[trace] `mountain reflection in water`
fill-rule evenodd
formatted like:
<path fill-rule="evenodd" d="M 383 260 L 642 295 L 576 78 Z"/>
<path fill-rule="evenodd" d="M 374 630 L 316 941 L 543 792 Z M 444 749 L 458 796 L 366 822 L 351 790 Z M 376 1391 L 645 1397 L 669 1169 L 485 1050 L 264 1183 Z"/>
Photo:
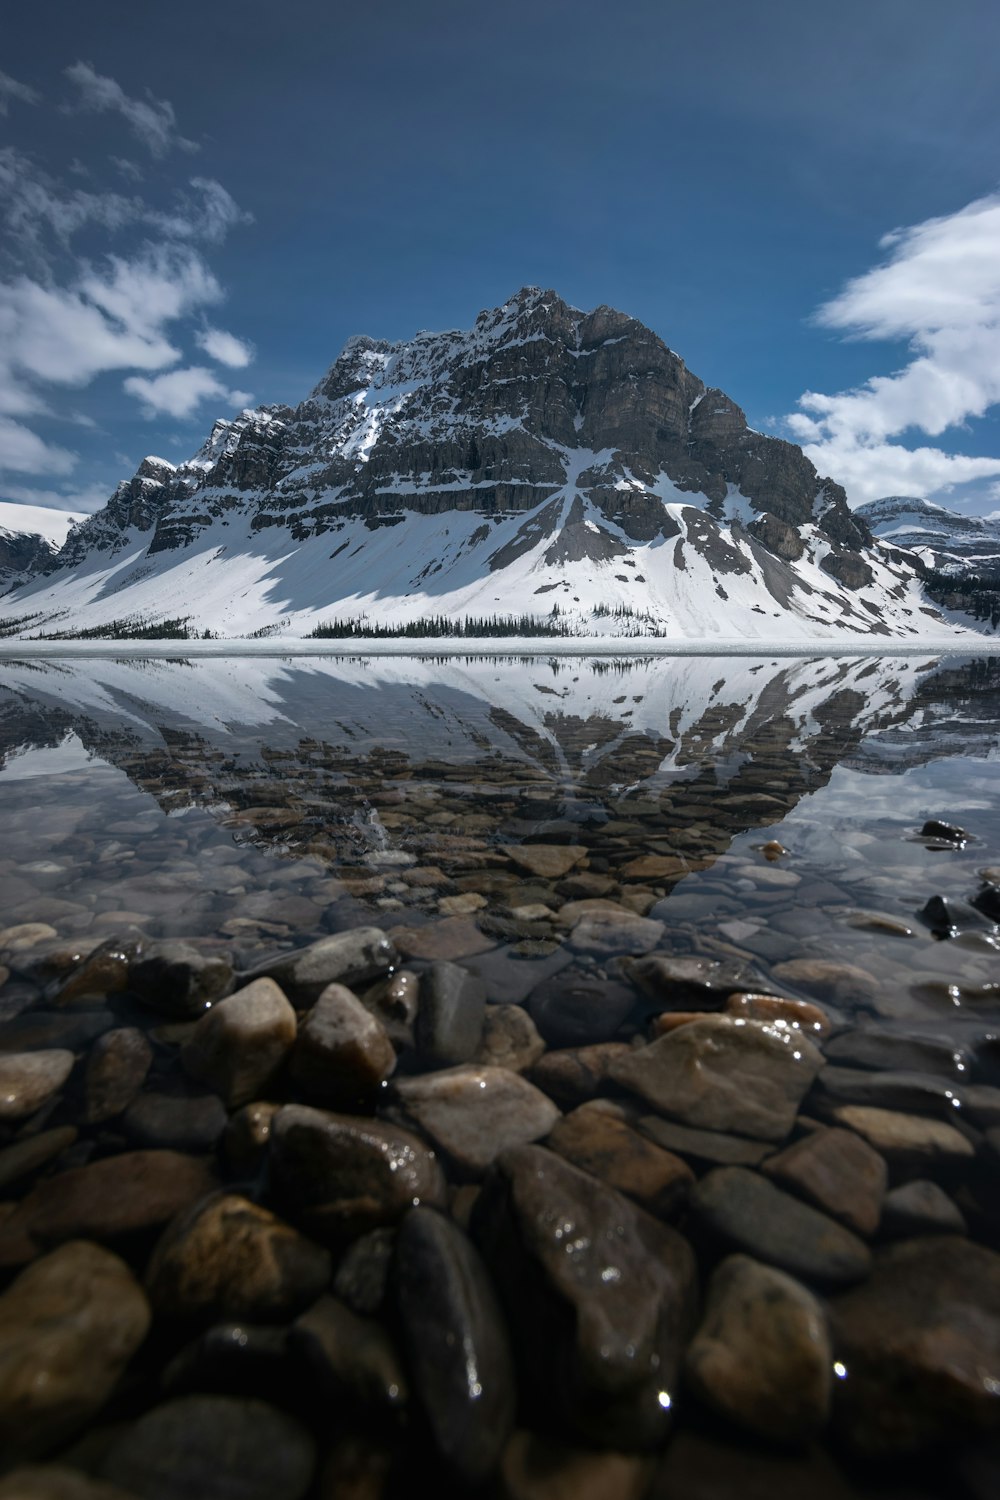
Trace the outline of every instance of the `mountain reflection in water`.
<path fill-rule="evenodd" d="M 6 832 L 0 886 L 7 922 L 48 921 L 63 935 L 125 930 L 229 940 L 245 955 L 370 921 L 413 929 L 448 919 L 449 953 L 475 928 L 470 955 L 519 994 L 562 961 L 603 971 L 601 955 L 568 954 L 555 915 L 567 900 L 610 899 L 664 924 L 671 951 L 750 960 L 765 973 L 792 960 L 835 958 L 861 968 L 872 983 L 845 999 L 890 1020 L 908 1015 L 955 1027 L 991 1012 L 997 948 L 988 923 L 941 944 L 916 915 L 933 894 L 966 901 L 979 888 L 979 869 L 1000 864 L 1000 661 L 900 660 L 430 658 L 377 658 L 14 661 L 0 663 L 0 799 Z M 522 844 L 568 846 L 582 853 L 563 874 L 533 870 L 509 852 Z M 915 837 L 928 816 L 964 824 L 974 836 L 964 848 L 942 848 Z"/>

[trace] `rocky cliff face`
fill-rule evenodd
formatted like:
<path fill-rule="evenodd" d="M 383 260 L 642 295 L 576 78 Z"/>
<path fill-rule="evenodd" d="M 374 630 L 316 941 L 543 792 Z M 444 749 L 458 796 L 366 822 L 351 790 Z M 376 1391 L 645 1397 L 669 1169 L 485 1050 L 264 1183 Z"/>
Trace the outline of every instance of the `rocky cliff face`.
<path fill-rule="evenodd" d="M 119 578 L 100 593 L 135 611 L 159 607 L 142 580 L 174 567 L 175 608 L 207 627 L 234 634 L 250 623 L 296 632 L 325 613 L 395 620 L 438 611 L 451 615 L 498 612 L 495 605 L 548 614 L 553 604 L 585 631 L 599 618 L 641 619 L 665 634 L 690 635 L 703 629 L 706 593 L 736 633 L 766 634 L 752 617 L 805 620 L 824 629 L 912 631 L 924 625 L 911 594 L 912 571 L 873 548 L 869 527 L 848 509 L 841 486 L 819 475 L 796 446 L 751 430 L 735 402 L 697 378 L 660 338 L 634 319 L 607 307 L 581 313 L 550 292 L 526 287 L 502 307 L 481 313 L 471 331 L 419 335 L 405 343 L 353 337 L 310 396 L 297 407 L 267 406 L 216 425 L 202 450 L 180 467 L 149 458 L 101 511 L 78 528 L 56 563 L 50 587 L 92 614 L 93 594 L 61 587 L 69 578 L 121 555 Z M 255 615 L 207 602 L 184 571 L 194 553 L 211 550 L 219 562 L 241 555 L 267 558 L 267 589 L 255 574 Z M 379 534 L 398 528 L 399 539 L 386 547 Z"/>
<path fill-rule="evenodd" d="M 38 533 L 16 532 L 0 526 L 0 591 L 14 587 L 51 565 L 56 552 L 54 545 Z"/>

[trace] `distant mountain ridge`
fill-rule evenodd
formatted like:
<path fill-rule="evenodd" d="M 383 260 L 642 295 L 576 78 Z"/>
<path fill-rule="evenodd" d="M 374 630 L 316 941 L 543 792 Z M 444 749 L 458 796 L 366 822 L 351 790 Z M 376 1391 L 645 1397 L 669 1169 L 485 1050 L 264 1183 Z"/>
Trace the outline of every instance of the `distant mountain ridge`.
<path fill-rule="evenodd" d="M 100 629 L 111 621 L 185 619 L 198 633 L 303 635 L 325 620 L 365 620 L 391 626 L 431 616 L 557 618 L 574 633 L 775 638 L 940 633 L 944 622 L 921 595 L 916 568 L 903 552 L 874 538 L 865 519 L 849 509 L 841 486 L 820 476 L 796 445 L 755 432 L 730 397 L 704 384 L 648 327 L 608 306 L 582 313 L 550 291 L 526 287 L 502 306 L 480 314 L 472 329 L 399 341 L 352 337 L 313 392 L 296 407 L 271 404 L 215 424 L 204 446 L 184 465 L 148 457 L 101 510 L 80 524 L 42 574 L 4 598 L 4 613 L 31 618 L 25 633 Z"/>
<path fill-rule="evenodd" d="M 1000 570 L 1000 518 L 964 516 L 925 499 L 906 496 L 889 496 L 860 505 L 854 512 L 867 523 L 875 537 L 893 545 L 913 550 L 928 567 L 965 572 Z"/>

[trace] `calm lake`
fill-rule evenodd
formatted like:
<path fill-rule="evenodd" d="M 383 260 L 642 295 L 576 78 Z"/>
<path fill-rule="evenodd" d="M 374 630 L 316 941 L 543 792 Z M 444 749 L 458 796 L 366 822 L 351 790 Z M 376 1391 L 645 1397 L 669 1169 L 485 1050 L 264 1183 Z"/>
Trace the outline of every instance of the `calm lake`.
<path fill-rule="evenodd" d="M 416 1470 L 445 1493 L 482 1494 L 513 1422 L 543 1449 L 503 1448 L 504 1496 L 547 1496 L 523 1476 L 566 1463 L 589 1495 L 712 1498 L 741 1493 L 745 1474 L 777 1500 L 809 1494 L 986 1497 L 997 1476 L 992 1358 L 1000 1320 L 1000 1211 L 1000 657 L 329 656 L 252 658 L 16 658 L 0 660 L 0 1061 L 10 1058 L 0 1130 L 0 1272 L 8 1278 L 80 1238 L 111 1248 L 152 1299 L 154 1335 L 130 1343 L 126 1374 L 80 1366 L 99 1399 L 76 1393 L 76 1421 L 44 1417 L 23 1446 L 145 1495 L 191 1391 L 263 1398 L 276 1472 L 239 1495 L 404 1495 Z M 256 984 L 278 1018 L 204 1040 L 214 998 Z M 340 955 L 376 927 L 386 958 L 344 959 L 308 983 L 294 965 L 300 949 Z M 254 1245 L 253 1265 L 290 1266 L 265 1293 L 212 1218 L 222 1203 Z M 451 1384 L 440 1329 L 479 1362 Z M 697 1328 L 693 1275 L 712 1288 L 714 1333 Z M 372 1130 L 394 1155 L 392 1191 L 368 1160 Z M 717 1349 L 762 1367 L 753 1399 Z M 289 1024 L 273 1064 L 248 1084 L 239 1068 L 265 1053 Z M 328 1136 L 375 1119 L 346 1155 Z M 310 1017 L 326 1003 L 343 1007 L 327 1033 Z M 610 1238 L 622 1251 L 614 1265 L 587 1259 Z M 317 1390 L 336 1392 L 346 1417 L 317 1406 Z M 389 1061 L 373 1063 L 370 1017 Z M 589 1446 L 616 1451 L 607 1474 Z M 43 1087 L 24 1058 L 55 1071 Z M 348 1204 L 336 1183 L 363 1181 Z M 773 1297 L 794 1309 L 770 1322 Z"/>

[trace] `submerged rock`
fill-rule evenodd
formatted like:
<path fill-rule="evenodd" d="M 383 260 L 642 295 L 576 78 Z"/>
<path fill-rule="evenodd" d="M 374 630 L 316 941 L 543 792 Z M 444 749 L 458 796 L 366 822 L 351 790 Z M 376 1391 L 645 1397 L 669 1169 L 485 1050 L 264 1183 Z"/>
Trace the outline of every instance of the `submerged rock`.
<path fill-rule="evenodd" d="M 275 981 L 295 1004 L 312 1005 L 330 983 L 339 983 L 351 988 L 363 981 L 377 978 L 399 962 L 399 956 L 391 941 L 380 928 L 362 927 L 325 937 L 310 945 L 269 962 L 245 977 L 253 979 L 266 976 Z"/>
<path fill-rule="evenodd" d="M 406 1112 L 464 1174 L 480 1176 L 502 1151 L 546 1136 L 559 1116 L 559 1111 L 547 1096 L 518 1074 L 503 1068 L 469 1065 L 398 1081 L 395 1088 Z"/>
<path fill-rule="evenodd" d="M 397 1307 L 417 1393 L 427 1415 L 435 1443 L 451 1468 L 468 1482 L 482 1481 L 495 1467 L 513 1424 L 516 1399 L 513 1365 L 505 1324 L 490 1277 L 476 1249 L 454 1222 L 430 1208 L 416 1208 L 404 1217 L 397 1237 L 394 1277 Z"/>
<path fill-rule="evenodd" d="M 781 1141 L 790 1131 L 800 1102 L 823 1063 L 822 1053 L 804 1036 L 763 1023 L 726 1016 L 711 1016 L 678 1028 L 614 1063 L 610 1072 L 614 1080 L 646 1099 L 656 1108 L 688 1125 Z"/>
<path fill-rule="evenodd" d="M 75 1434 L 108 1400 L 126 1365 L 145 1338 L 150 1322 L 149 1304 L 126 1264 L 117 1256 L 93 1244 L 76 1241 L 60 1247 L 21 1273 L 0 1299 L 0 1442 L 7 1457 L 41 1455 Z"/>
<path fill-rule="evenodd" d="M 146 1036 L 138 1029 L 129 1027 L 109 1030 L 95 1041 L 87 1059 L 84 1081 L 84 1123 L 99 1124 L 122 1113 L 138 1096 L 153 1059 L 153 1050 Z"/>
<path fill-rule="evenodd" d="M 34 1114 L 60 1089 L 72 1070 L 75 1060 L 73 1052 L 63 1049 L 0 1054 L 0 1122 L 17 1121 Z"/>
<path fill-rule="evenodd" d="M 827 1419 L 832 1381 L 832 1358 L 824 1311 L 815 1296 L 786 1273 L 742 1255 L 733 1255 L 720 1263 L 709 1284 L 704 1318 L 686 1354 L 685 1372 L 697 1392 L 709 1404 L 740 1425 L 761 1436 L 783 1442 L 801 1443 L 818 1434 Z"/>
<path fill-rule="evenodd" d="M 864 1236 L 872 1235 L 878 1227 L 888 1178 L 888 1169 L 885 1159 L 853 1131 L 840 1129 L 823 1129 L 812 1132 L 763 1163 L 765 1174 Z"/>
<path fill-rule="evenodd" d="M 230 992 L 234 982 L 232 966 L 225 957 L 205 953 L 189 944 L 174 939 L 146 945 L 129 967 L 128 978 L 129 986 L 145 1004 L 166 1015 L 181 1018 L 193 1018 L 201 1015 L 215 1002 Z"/>
<path fill-rule="evenodd" d="M 416 1046 L 422 1064 L 429 1068 L 443 1068 L 467 1062 L 473 1058 L 481 1041 L 487 1012 L 486 988 L 481 979 L 456 964 L 441 960 L 433 963 L 423 977 L 414 1032 Z"/>
<path fill-rule="evenodd" d="M 514 1339 L 520 1383 L 532 1410 L 588 1441 L 629 1449 L 652 1448 L 662 1441 L 669 1429 L 679 1363 L 696 1315 L 697 1288 L 694 1258 L 686 1240 L 609 1187 L 540 1146 L 525 1146 L 503 1154 L 487 1179 L 473 1218 L 473 1231 L 501 1291 Z"/>
<path fill-rule="evenodd" d="M 644 1209 L 658 1217 L 669 1218 L 682 1206 L 694 1181 L 694 1173 L 680 1158 L 638 1133 L 619 1115 L 597 1103 L 583 1105 L 559 1120 L 545 1142 L 548 1147 L 581 1169 L 592 1174 L 640 1204 Z"/>

